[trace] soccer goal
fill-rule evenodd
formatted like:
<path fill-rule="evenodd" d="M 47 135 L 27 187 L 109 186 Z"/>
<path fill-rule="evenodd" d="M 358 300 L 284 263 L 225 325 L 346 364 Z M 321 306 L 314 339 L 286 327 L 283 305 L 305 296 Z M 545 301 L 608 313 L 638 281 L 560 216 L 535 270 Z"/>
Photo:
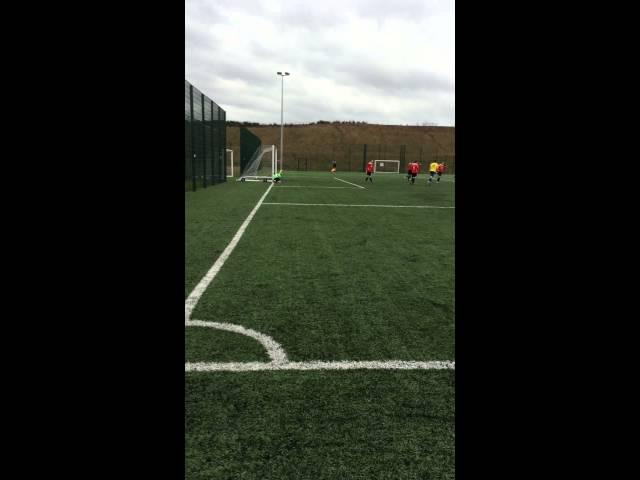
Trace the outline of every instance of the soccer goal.
<path fill-rule="evenodd" d="M 400 160 L 374 160 L 374 172 L 377 173 L 396 173 L 396 174 L 400 173 L 399 170 Z"/>
<path fill-rule="evenodd" d="M 276 145 L 265 145 L 257 149 L 238 179 L 238 181 L 262 181 L 267 182 L 272 181 L 273 175 L 282 170 L 282 162 L 278 160 Z"/>

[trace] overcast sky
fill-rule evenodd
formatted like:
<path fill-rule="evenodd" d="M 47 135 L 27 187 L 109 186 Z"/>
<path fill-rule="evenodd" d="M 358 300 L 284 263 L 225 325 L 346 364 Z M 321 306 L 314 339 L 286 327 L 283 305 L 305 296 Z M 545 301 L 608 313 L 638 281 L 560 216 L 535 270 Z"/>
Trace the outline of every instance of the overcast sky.
<path fill-rule="evenodd" d="M 227 111 L 227 120 L 280 124 L 281 80 L 276 71 L 287 71 L 292 74 L 284 80 L 284 123 L 306 123 L 320 120 L 363 121 L 370 123 L 414 125 L 427 123 L 447 126 L 455 124 L 455 0 L 185 0 L 185 78 Z"/>

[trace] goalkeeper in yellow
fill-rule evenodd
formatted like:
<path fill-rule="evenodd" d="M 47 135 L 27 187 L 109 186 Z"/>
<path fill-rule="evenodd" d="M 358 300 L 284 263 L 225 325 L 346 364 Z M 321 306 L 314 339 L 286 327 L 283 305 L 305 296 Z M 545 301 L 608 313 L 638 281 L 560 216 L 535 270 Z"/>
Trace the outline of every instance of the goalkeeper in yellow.
<path fill-rule="evenodd" d="M 429 167 L 429 171 L 428 184 L 432 183 L 433 178 L 436 176 L 438 167 L 438 163 L 434 161 L 430 163 Z"/>

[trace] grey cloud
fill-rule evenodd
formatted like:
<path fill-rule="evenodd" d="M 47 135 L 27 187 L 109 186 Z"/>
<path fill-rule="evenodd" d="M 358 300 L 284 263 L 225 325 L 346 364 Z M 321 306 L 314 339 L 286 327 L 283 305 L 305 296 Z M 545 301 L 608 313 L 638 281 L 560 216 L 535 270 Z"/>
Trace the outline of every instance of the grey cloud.
<path fill-rule="evenodd" d="M 307 7 L 299 9 L 285 9 L 283 13 L 278 17 L 278 22 L 283 28 L 292 29 L 305 29 L 309 28 L 313 30 L 319 30 L 325 27 L 333 27 L 346 23 L 346 18 L 339 9 L 333 10 L 315 11 Z"/>
<path fill-rule="evenodd" d="M 280 84 L 275 72 L 284 68 L 292 72 L 292 78 L 285 82 L 285 122 L 302 123 L 320 120 L 353 120 L 374 123 L 415 123 L 429 120 L 442 124 L 452 124 L 455 120 L 453 103 L 455 99 L 454 80 L 442 74 L 421 70 L 420 58 L 414 58 L 405 68 L 392 70 L 373 49 L 359 51 L 331 32 L 333 26 L 342 24 L 347 17 L 357 14 L 370 18 L 415 18 L 419 20 L 439 8 L 438 2 L 371 0 L 364 2 L 336 2 L 328 7 L 292 1 L 283 2 L 277 14 L 265 7 L 273 5 L 257 1 L 187 1 L 186 64 L 188 79 L 225 109 L 229 119 L 270 123 L 280 123 Z M 235 48 L 211 25 L 227 23 L 231 13 L 241 11 L 256 16 L 263 15 L 265 23 L 276 27 L 285 36 L 273 39 L 256 31 L 242 33 L 249 42 L 249 47 Z M 313 90 L 311 79 L 328 80 L 339 86 L 350 87 L 358 92 L 358 99 L 342 98 L 342 89 L 336 89 L 323 97 Z M 239 88 L 230 86 L 221 80 L 241 80 L 244 84 Z M 242 32 L 243 24 L 232 26 Z M 288 44 L 282 45 L 282 38 L 287 38 Z"/>
<path fill-rule="evenodd" d="M 185 9 L 185 19 L 187 24 L 191 25 L 195 23 L 201 23 L 205 22 L 209 25 L 224 23 L 226 16 L 219 3 L 207 1 L 198 1 L 190 0 L 186 2 Z"/>
<path fill-rule="evenodd" d="M 439 13 L 444 8 L 448 8 L 454 2 L 451 0 L 397 0 L 393 1 L 385 0 L 361 0 L 354 3 L 354 9 L 358 16 L 377 19 L 379 21 L 384 21 L 385 19 L 398 18 L 412 21 L 416 21 L 426 15 Z"/>
<path fill-rule="evenodd" d="M 416 91 L 423 90 L 433 92 L 450 92 L 453 88 L 453 83 L 447 78 L 437 74 L 413 70 L 402 70 L 397 72 L 382 69 L 375 65 L 371 65 L 357 68 L 352 68 L 346 72 L 356 83 L 370 86 L 379 90 L 392 91 Z"/>
<path fill-rule="evenodd" d="M 257 57 L 270 58 L 274 57 L 278 53 L 274 49 L 265 47 L 264 43 L 257 41 L 252 41 L 250 46 L 251 50 Z"/>
<path fill-rule="evenodd" d="M 408 67 L 397 71 L 386 68 L 383 65 L 360 58 L 356 61 L 334 60 L 321 65 L 316 62 L 305 61 L 305 66 L 312 72 L 325 75 L 329 72 L 329 76 L 346 85 L 356 85 L 391 92 L 415 91 L 444 92 L 452 92 L 454 88 L 454 83 L 444 75 L 423 71 Z"/>
<path fill-rule="evenodd" d="M 225 19 L 228 15 L 224 12 L 236 11 L 245 12 L 257 15 L 266 13 L 264 2 L 260 0 L 186 0 L 185 5 L 186 11 L 193 20 L 204 19 L 210 22 L 217 19 Z"/>
<path fill-rule="evenodd" d="M 200 73 L 209 77 L 230 80 L 239 80 L 254 87 L 266 86 L 272 84 L 274 80 L 275 72 L 270 72 L 263 68 L 257 68 L 254 64 L 238 63 L 234 63 L 229 60 L 223 60 L 215 57 L 210 58 L 208 62 L 199 62 L 197 69 Z"/>
<path fill-rule="evenodd" d="M 318 116 L 321 111 L 324 116 L 333 118 L 340 114 L 339 105 L 332 104 L 330 98 L 325 102 L 318 102 L 317 97 L 311 98 L 298 95 L 290 95 L 285 99 L 286 101 L 285 110 L 298 114 L 302 118 L 314 118 L 317 120 L 322 118 Z"/>
<path fill-rule="evenodd" d="M 279 116 L 280 107 L 280 103 L 274 99 L 270 99 L 257 95 L 237 95 L 232 92 L 228 92 L 225 98 L 228 104 L 237 107 L 257 110 L 263 112 L 277 112 Z"/>
<path fill-rule="evenodd" d="M 197 54 L 204 48 L 210 48 L 211 43 L 211 35 L 208 34 L 200 30 L 191 29 L 187 31 L 186 38 L 186 44 L 189 54 Z"/>
<path fill-rule="evenodd" d="M 300 45 L 295 47 L 305 54 L 298 56 L 298 66 L 313 76 L 332 78 L 344 84 L 360 85 L 366 88 L 397 92 L 413 90 L 422 90 L 434 92 L 449 92 L 453 90 L 453 81 L 443 75 L 422 70 L 408 65 L 400 71 L 392 70 L 380 62 L 372 59 L 372 52 L 355 52 L 330 38 L 323 38 L 315 35 L 310 38 L 305 37 Z"/>

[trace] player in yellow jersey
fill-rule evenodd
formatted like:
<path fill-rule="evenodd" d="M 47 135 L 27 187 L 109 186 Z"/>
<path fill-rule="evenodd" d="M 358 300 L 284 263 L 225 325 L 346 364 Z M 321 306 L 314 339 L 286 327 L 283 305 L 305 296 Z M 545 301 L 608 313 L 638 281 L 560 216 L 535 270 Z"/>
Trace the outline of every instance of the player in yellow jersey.
<path fill-rule="evenodd" d="M 438 164 L 438 163 L 434 161 L 435 162 L 431 162 L 429 168 L 429 172 L 428 183 L 432 183 L 433 176 L 434 178 L 437 172 Z"/>

